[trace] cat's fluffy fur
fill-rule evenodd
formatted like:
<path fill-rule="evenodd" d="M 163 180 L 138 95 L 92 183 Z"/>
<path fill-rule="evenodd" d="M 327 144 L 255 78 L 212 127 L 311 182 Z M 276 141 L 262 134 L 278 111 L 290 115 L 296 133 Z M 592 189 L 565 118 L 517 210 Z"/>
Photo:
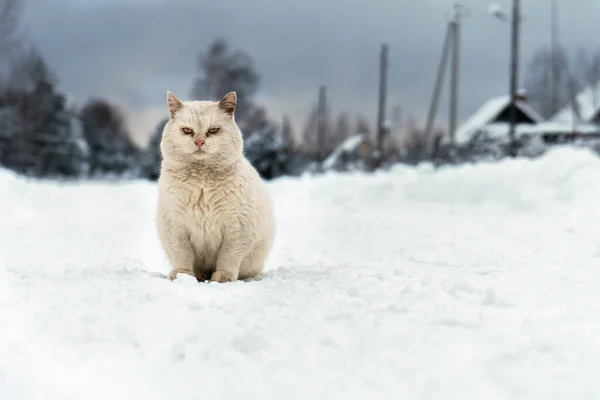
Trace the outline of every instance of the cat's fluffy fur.
<path fill-rule="evenodd" d="M 159 196 L 157 216 L 159 238 L 171 264 L 170 280 L 174 280 L 179 272 L 194 276 L 200 281 L 208 280 L 224 282 L 257 277 L 262 271 L 274 239 L 275 221 L 271 199 L 267 187 L 255 169 L 243 155 L 243 139 L 234 117 L 236 102 L 236 92 L 228 93 L 220 102 L 206 101 L 195 101 L 183 102 L 169 91 L 167 97 L 171 117 L 164 128 L 161 144 L 162 161 L 159 182 Z M 204 145 L 199 149 L 193 140 L 205 140 Z M 217 133 L 212 134 L 207 131 L 214 128 L 220 128 Z"/>

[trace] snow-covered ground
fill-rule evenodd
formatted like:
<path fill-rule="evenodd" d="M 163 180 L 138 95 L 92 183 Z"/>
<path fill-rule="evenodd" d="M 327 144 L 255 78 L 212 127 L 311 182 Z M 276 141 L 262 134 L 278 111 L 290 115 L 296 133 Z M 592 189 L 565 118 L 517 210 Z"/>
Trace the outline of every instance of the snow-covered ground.
<path fill-rule="evenodd" d="M 374 176 L 356 174 L 280 180 L 270 184 L 277 206 L 280 233 L 265 276 L 256 281 L 225 284 L 203 284 L 182 276 L 174 283 L 162 278 L 169 268 L 160 250 L 154 228 L 155 185 L 144 183 L 61 185 L 28 181 L 0 171 L 0 400 L 304 399 L 598 399 L 600 386 L 600 160 L 584 150 L 561 149 L 537 161 L 516 160 L 495 164 L 442 169 L 400 167 Z"/>

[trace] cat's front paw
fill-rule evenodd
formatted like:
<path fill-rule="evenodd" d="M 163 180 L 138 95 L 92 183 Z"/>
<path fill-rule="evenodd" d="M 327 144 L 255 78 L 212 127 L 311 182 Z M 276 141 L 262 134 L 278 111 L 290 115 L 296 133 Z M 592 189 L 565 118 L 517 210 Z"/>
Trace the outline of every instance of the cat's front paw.
<path fill-rule="evenodd" d="M 222 283 L 235 281 L 237 278 L 237 274 L 231 271 L 216 271 L 212 274 L 211 281 Z"/>
<path fill-rule="evenodd" d="M 171 281 L 176 279 L 178 274 L 180 273 L 184 273 L 189 275 L 194 276 L 194 275 L 193 271 L 189 271 L 182 269 L 174 269 L 169 273 L 168 277 L 169 281 L 170 279 Z"/>

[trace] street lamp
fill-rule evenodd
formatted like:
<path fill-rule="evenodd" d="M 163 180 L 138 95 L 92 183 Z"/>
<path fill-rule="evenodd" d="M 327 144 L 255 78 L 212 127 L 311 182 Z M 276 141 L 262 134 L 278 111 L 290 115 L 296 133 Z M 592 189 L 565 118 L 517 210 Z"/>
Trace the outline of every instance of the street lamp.
<path fill-rule="evenodd" d="M 500 20 L 507 22 L 508 20 L 508 16 L 506 12 L 504 11 L 500 5 L 494 3 L 489 6 L 489 13 L 494 17 Z"/>
<path fill-rule="evenodd" d="M 521 0 L 512 0 L 512 6 L 511 29 L 511 45 L 510 68 L 510 103 L 509 118 L 510 122 L 509 135 L 509 151 L 511 156 L 516 156 L 516 140 L 515 136 L 516 126 L 516 108 L 517 94 L 519 54 L 518 50 L 519 44 L 520 1 Z M 489 8 L 490 14 L 496 18 L 503 21 L 508 21 L 508 15 L 496 4 L 492 4 Z"/>

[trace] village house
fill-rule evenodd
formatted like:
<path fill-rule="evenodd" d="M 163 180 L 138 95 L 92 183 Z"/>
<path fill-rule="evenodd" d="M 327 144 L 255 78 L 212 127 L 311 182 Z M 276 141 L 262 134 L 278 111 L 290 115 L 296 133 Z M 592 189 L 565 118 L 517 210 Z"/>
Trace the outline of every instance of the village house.
<path fill-rule="evenodd" d="M 591 139 L 600 138 L 600 91 L 588 88 L 582 91 L 571 104 L 567 105 L 548 120 L 544 120 L 527 102 L 523 92 L 518 96 L 517 104 L 517 123 L 515 131 L 517 139 L 526 136 L 539 136 L 545 143 L 553 143 L 583 139 Z M 491 98 L 457 130 L 455 138 L 458 145 L 465 144 L 479 138 L 508 138 L 510 115 L 510 97 L 506 95 Z"/>
<path fill-rule="evenodd" d="M 510 98 L 507 94 L 489 99 L 464 123 L 456 130 L 455 139 L 457 145 L 465 144 L 478 137 L 482 136 L 491 138 L 508 137 L 510 114 Z M 525 97 L 522 92 L 518 97 L 516 104 L 517 108 L 517 123 L 516 132 L 517 136 L 530 133 L 535 130 L 536 125 L 540 123 L 544 120 L 526 101 Z"/>

